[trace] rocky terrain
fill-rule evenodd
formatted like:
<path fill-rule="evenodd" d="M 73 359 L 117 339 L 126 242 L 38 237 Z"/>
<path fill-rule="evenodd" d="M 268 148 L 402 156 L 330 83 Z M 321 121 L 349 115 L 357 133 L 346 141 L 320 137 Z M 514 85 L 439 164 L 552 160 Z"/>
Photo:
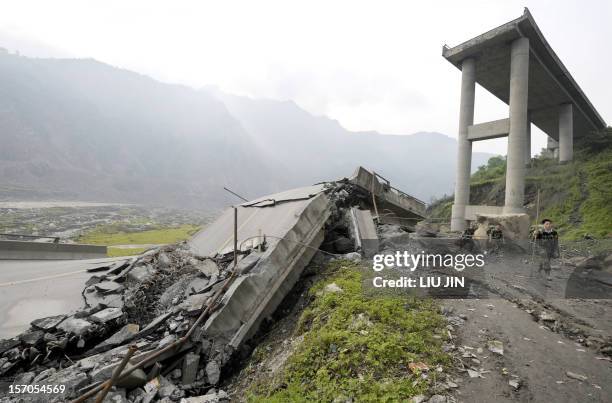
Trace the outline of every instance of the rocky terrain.
<path fill-rule="evenodd" d="M 157 354 L 156 364 L 144 371 L 139 367 L 116 383 L 123 388 L 110 394 L 109 401 L 125 401 L 150 402 L 156 395 L 158 399 L 179 399 L 187 395 L 198 395 L 205 391 L 222 397 L 224 392 L 213 391 L 220 378 L 220 368 L 225 360 L 223 347 L 205 338 L 193 325 L 205 307 L 210 306 L 230 276 L 226 266 L 231 259 L 224 261 L 205 260 L 194 256 L 180 247 L 173 246 L 107 266 L 96 267 L 90 270 L 99 274 L 92 276 L 83 292 L 85 303 L 84 309 L 73 314 L 44 318 L 34 321 L 30 330 L 13 339 L 3 340 L 0 346 L 2 353 L 0 371 L 4 375 L 12 373 L 13 385 L 45 384 L 66 386 L 64 393 L 27 394 L 20 396 L 35 401 L 63 401 L 68 397 L 77 397 L 108 379 L 130 348 L 134 348 L 133 362 L 146 363 L 148 357 L 165 350 L 165 354 Z M 127 396 L 126 388 L 131 391 Z"/>
<path fill-rule="evenodd" d="M 92 276 L 83 292 L 84 308 L 78 312 L 33 321 L 29 331 L 0 343 L 0 373 L 5 386 L 36 384 L 66 385 L 64 394 L 24 394 L 19 397 L 28 401 L 57 401 L 99 391 L 125 357 L 133 354 L 131 363 L 109 392 L 108 401 L 123 402 L 177 401 L 192 402 L 243 401 L 254 391 L 251 386 L 264 382 L 275 386 L 308 339 L 296 332 L 314 301 L 306 294 L 328 263 L 340 257 L 357 262 L 352 270 L 370 271 L 371 263 L 356 253 L 337 254 L 348 250 L 338 230 L 330 232 L 326 244 L 305 269 L 303 277 L 260 335 L 239 351 L 229 348 L 222 339 L 209 338 L 199 326 L 212 313 L 233 280 L 231 254 L 210 259 L 194 255 L 183 244 L 154 249 L 141 256 L 90 269 Z M 408 379 L 416 385 L 412 402 L 492 401 L 550 401 L 605 401 L 611 392 L 608 380 L 612 375 L 612 305 L 610 301 L 610 253 L 593 256 L 589 251 L 601 248 L 564 243 L 564 259 L 555 262 L 552 282 L 537 274 L 528 253 L 517 254 L 511 245 L 489 256 L 484 270 L 469 277 L 468 287 L 459 294 L 432 293 L 439 301 L 439 311 L 445 317 L 444 327 L 433 327 L 433 345 L 441 358 L 410 362 Z M 416 233 L 407 232 L 405 227 L 385 224 L 377 227 L 383 253 L 401 250 L 461 253 L 457 239 L 419 227 Z M 346 331 L 368 333 L 354 321 L 340 322 L 339 340 L 332 339 L 328 359 L 335 361 Z M 324 283 L 315 290 L 342 295 L 348 283 Z M 346 363 L 367 371 L 367 363 Z M 373 317 L 371 322 L 366 328 L 379 325 Z M 9 394 L 2 401 L 16 401 Z M 578 289 L 588 293 L 572 295 Z M 596 288 L 605 294 L 592 294 Z"/>

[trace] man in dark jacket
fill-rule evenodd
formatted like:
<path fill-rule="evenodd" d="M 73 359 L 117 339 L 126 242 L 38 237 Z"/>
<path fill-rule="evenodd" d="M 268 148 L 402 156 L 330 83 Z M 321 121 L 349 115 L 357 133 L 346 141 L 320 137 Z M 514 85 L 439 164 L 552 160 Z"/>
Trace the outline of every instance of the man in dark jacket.
<path fill-rule="evenodd" d="M 473 239 L 477 226 L 474 224 L 469 225 L 463 232 L 460 239 L 458 244 L 460 248 L 464 249 L 472 253 L 475 249 L 475 244 Z"/>
<path fill-rule="evenodd" d="M 546 273 L 548 281 L 552 280 L 550 272 L 551 272 L 551 260 L 560 256 L 558 237 L 558 233 L 553 229 L 553 225 L 551 219 L 544 219 L 542 222 L 542 227 L 535 232 L 535 239 L 539 250 L 540 258 L 541 256 L 538 272 L 544 271 Z"/>
<path fill-rule="evenodd" d="M 488 249 L 490 253 L 496 253 L 500 251 L 504 242 L 503 226 L 498 222 L 494 227 L 487 229 L 488 243 Z"/>

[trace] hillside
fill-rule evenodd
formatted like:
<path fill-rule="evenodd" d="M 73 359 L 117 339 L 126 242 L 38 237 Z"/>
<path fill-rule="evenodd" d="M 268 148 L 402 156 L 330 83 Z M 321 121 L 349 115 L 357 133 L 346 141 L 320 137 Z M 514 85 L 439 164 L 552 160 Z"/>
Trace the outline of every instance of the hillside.
<path fill-rule="evenodd" d="M 593 134 L 575 145 L 574 160 L 570 163 L 559 165 L 556 160 L 540 157 L 534 158 L 526 176 L 525 206 L 528 214 L 535 220 L 538 189 L 540 194 L 539 217 L 552 219 L 565 239 L 579 239 L 587 235 L 598 238 L 612 237 L 612 128 L 608 128 L 605 132 Z M 493 157 L 471 176 L 470 203 L 477 205 L 503 205 L 505 188 L 505 159 L 501 157 Z M 430 212 L 433 217 L 440 217 L 450 221 L 450 210 L 453 198 L 449 197 L 437 201 L 430 206 Z"/>
<path fill-rule="evenodd" d="M 112 67 L 92 60 L 50 59 L 35 59 L 0 54 L 0 130 L 3 145 L 0 150 L 0 198 L 42 199 L 49 198 L 193 205 L 204 204 L 215 205 L 225 200 L 218 183 L 231 184 L 238 176 L 242 179 L 240 186 L 243 192 L 256 192 L 256 179 L 271 173 L 251 151 L 251 141 L 238 122 L 229 115 L 223 105 L 211 96 L 185 87 L 163 84 L 141 75 Z"/>
<path fill-rule="evenodd" d="M 455 140 L 440 133 L 422 133 L 401 136 L 350 132 L 331 119 L 311 115 L 292 102 L 260 100 L 231 96 L 209 89 L 197 90 L 183 86 L 160 83 L 148 77 L 89 59 L 43 59 L 0 53 L 0 200 L 72 200 L 139 203 L 206 209 L 214 209 L 236 201 L 221 189 L 226 186 L 249 198 L 292 187 L 350 175 L 358 164 L 382 173 L 397 186 L 425 200 L 451 191 L 454 179 Z M 474 153 L 475 166 L 486 161 L 490 154 Z"/>

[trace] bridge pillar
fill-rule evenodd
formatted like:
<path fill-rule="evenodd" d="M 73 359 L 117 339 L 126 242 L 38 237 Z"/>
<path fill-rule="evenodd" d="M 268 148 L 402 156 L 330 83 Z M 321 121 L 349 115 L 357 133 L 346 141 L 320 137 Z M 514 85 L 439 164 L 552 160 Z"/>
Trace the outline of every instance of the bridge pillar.
<path fill-rule="evenodd" d="M 528 111 L 527 115 L 528 117 L 527 122 L 526 133 L 526 137 L 525 156 L 526 160 L 525 162 L 526 166 L 530 166 L 531 162 L 531 125 L 530 112 Z"/>
<path fill-rule="evenodd" d="M 463 231 L 466 225 L 465 218 L 465 206 L 469 204 L 472 145 L 468 138 L 468 126 L 473 125 L 474 113 L 475 87 L 475 60 L 472 58 L 468 58 L 462 61 L 462 74 L 459 121 L 458 140 L 457 167 L 454 198 L 454 203 L 452 207 L 451 231 Z"/>
<path fill-rule="evenodd" d="M 559 162 L 562 163 L 571 161 L 573 157 L 573 105 L 568 103 L 569 104 L 564 104 L 559 107 Z"/>
<path fill-rule="evenodd" d="M 525 173 L 525 153 L 527 134 L 528 108 L 529 44 L 529 38 L 522 37 L 512 42 L 511 48 L 510 85 L 509 108 L 510 130 L 509 129 L 507 156 L 506 184 L 504 213 L 523 213 Z"/>

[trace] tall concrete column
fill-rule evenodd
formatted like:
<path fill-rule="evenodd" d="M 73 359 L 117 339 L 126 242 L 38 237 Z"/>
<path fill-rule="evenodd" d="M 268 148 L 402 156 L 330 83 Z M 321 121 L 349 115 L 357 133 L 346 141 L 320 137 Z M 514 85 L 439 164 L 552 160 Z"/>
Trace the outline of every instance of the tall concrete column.
<path fill-rule="evenodd" d="M 547 148 L 550 152 L 552 155 L 553 160 L 558 158 L 558 151 L 559 143 L 551 137 L 547 135 Z"/>
<path fill-rule="evenodd" d="M 525 159 L 526 157 L 525 163 L 527 167 L 530 166 L 531 162 L 531 118 L 529 110 L 527 113 L 527 121 L 526 134 Z"/>
<path fill-rule="evenodd" d="M 509 113 L 510 126 L 508 140 L 505 201 L 504 213 L 523 213 L 525 173 L 525 153 L 527 134 L 527 130 L 529 59 L 529 39 L 522 37 L 514 41 L 511 46 Z"/>
<path fill-rule="evenodd" d="M 457 163 L 456 177 L 454 199 L 454 203 L 452 207 L 451 231 L 463 231 L 465 228 L 465 207 L 469 202 L 472 145 L 468 138 L 468 126 L 472 125 L 474 116 L 475 84 L 475 62 L 473 58 L 468 58 L 462 61 L 462 74 L 459 121 Z"/>
<path fill-rule="evenodd" d="M 573 109 L 572 104 L 564 104 L 559 107 L 559 162 L 562 163 L 571 161 L 573 157 Z"/>

